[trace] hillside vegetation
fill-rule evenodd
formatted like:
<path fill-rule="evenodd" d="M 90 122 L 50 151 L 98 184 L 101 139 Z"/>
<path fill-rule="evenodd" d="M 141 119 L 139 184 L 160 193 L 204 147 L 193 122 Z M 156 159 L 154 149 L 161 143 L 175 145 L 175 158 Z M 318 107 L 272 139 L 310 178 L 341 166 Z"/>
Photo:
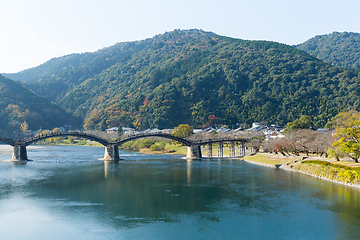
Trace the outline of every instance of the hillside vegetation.
<path fill-rule="evenodd" d="M 339 66 L 360 69 L 360 33 L 344 32 L 333 32 L 332 34 L 322 35 L 312 38 L 303 43 L 296 46 L 297 48 L 302 50 L 314 56 L 335 66 Z"/>
<path fill-rule="evenodd" d="M 72 120 L 67 117 L 67 115 L 64 110 L 52 103 L 47 99 L 38 96 L 26 89 L 19 83 L 15 82 L 0 75 L 0 136 L 12 136 L 20 134 L 20 127 L 23 122 L 28 123 L 28 129 L 35 130 L 42 128 L 44 129 L 49 128 L 53 128 L 57 126 L 61 126 L 70 122 Z"/>
<path fill-rule="evenodd" d="M 141 41 L 121 43 L 90 54 L 93 60 L 81 63 L 76 67 L 57 72 L 58 67 L 28 86 L 37 93 L 48 97 L 70 112 L 84 120 L 85 129 L 103 129 L 114 126 L 135 126 L 143 129 L 151 127 L 167 128 L 176 126 L 183 122 L 197 127 L 218 124 L 232 124 L 265 120 L 284 124 L 303 115 L 310 115 L 318 126 L 323 126 L 329 119 L 341 111 L 353 108 L 357 109 L 360 105 L 360 76 L 358 70 L 333 67 L 302 51 L 287 45 L 265 41 L 250 41 L 225 37 L 199 30 L 176 30 Z M 76 61 L 75 57 L 81 59 L 83 54 L 69 57 L 67 61 Z"/>
<path fill-rule="evenodd" d="M 75 69 L 73 68 L 79 67 L 86 63 L 92 59 L 92 58 L 88 56 L 93 54 L 73 54 L 60 57 L 52 59 L 39 66 L 24 70 L 17 73 L 3 73 L 2 75 L 11 79 L 20 81 L 25 82 L 31 82 L 38 81 L 39 79 L 48 77 L 53 74 L 68 70 Z"/>
<path fill-rule="evenodd" d="M 27 83 L 27 87 L 32 89 L 40 95 L 48 98 L 52 101 L 65 95 L 67 91 L 71 90 L 75 86 L 80 84 L 87 79 L 98 74 L 111 67 L 120 60 L 129 56 L 142 49 L 147 42 L 146 40 L 140 43 L 132 42 L 119 43 L 107 48 L 101 49 L 95 52 L 78 54 L 73 54 L 58 58 L 54 58 L 39 66 L 13 74 L 5 74 L 5 76 L 15 80 L 19 80 Z"/>

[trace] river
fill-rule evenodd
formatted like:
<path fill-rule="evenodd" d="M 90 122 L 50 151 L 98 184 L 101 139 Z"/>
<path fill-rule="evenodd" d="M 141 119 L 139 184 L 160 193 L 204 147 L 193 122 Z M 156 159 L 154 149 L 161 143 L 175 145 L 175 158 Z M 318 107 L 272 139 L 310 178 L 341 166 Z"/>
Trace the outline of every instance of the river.
<path fill-rule="evenodd" d="M 360 190 L 297 173 L 255 165 L 239 160 L 186 161 L 177 156 L 165 155 L 146 155 L 135 152 L 120 151 L 120 156 L 126 160 L 115 163 L 99 161 L 104 153 L 104 148 L 73 146 L 46 146 L 39 148 L 28 148 L 28 157 L 34 161 L 23 164 L 0 161 L 0 239 L 243 239 L 360 239 Z M 11 159 L 11 148 L 0 145 L 0 160 Z"/>

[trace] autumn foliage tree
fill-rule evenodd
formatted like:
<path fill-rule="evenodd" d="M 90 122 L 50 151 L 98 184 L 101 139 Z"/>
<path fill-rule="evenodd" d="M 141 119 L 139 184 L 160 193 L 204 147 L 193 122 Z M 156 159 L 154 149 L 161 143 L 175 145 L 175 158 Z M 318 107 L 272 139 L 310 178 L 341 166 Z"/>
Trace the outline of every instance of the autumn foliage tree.
<path fill-rule="evenodd" d="M 212 126 L 214 126 L 221 123 L 222 119 L 218 117 L 217 118 L 214 114 L 212 114 L 208 116 L 209 121 L 203 125 L 204 128 Z"/>
<path fill-rule="evenodd" d="M 20 129 L 24 134 L 27 129 L 28 131 L 28 125 L 26 121 L 25 121 L 21 124 Z"/>
<path fill-rule="evenodd" d="M 184 138 L 188 137 L 194 133 L 193 131 L 193 127 L 189 126 L 191 125 L 185 124 L 180 124 L 179 126 L 174 128 L 174 131 L 172 135 L 180 138 Z"/>
<path fill-rule="evenodd" d="M 360 112 L 353 110 L 339 113 L 336 117 L 336 132 L 334 136 L 336 140 L 332 145 L 344 153 L 356 162 L 357 162 L 360 157 Z"/>

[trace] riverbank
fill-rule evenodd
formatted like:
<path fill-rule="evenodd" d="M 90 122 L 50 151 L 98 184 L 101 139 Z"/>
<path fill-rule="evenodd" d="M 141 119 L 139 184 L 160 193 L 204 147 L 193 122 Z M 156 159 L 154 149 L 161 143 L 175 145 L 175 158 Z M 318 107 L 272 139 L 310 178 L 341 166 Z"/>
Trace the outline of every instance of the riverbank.
<path fill-rule="evenodd" d="M 337 161 L 325 158 L 321 158 L 315 155 L 305 156 L 287 156 L 263 153 L 258 153 L 254 155 L 248 155 L 244 157 L 244 161 L 254 164 L 291 171 L 302 173 L 310 176 L 356 188 L 360 188 L 360 163 L 358 163 L 347 161 Z M 187 147 L 180 144 L 171 144 L 167 143 L 162 151 L 154 151 L 149 148 L 143 148 L 137 151 L 146 154 L 169 154 L 186 155 Z M 0 145 L 0 153 L 3 155 L 12 155 L 12 147 L 7 145 Z M 80 146 L 94 146 L 99 144 L 91 142 L 87 142 L 87 144 Z M 29 147 L 31 149 L 41 148 L 43 147 L 34 145 Z M 80 145 L 75 143 L 73 144 L 60 144 L 63 145 Z M 10 161 L 2 159 L 1 162 Z"/>
<path fill-rule="evenodd" d="M 331 159 L 323 158 L 318 157 L 320 156 L 310 156 L 303 160 L 303 156 L 291 156 L 287 157 L 283 156 L 277 156 L 273 154 L 261 153 L 251 156 L 245 156 L 244 161 L 254 164 L 275 168 L 279 168 L 288 171 L 292 171 L 297 172 L 321 179 L 337 183 L 356 188 L 360 188 L 360 163 L 340 161 L 336 161 Z"/>

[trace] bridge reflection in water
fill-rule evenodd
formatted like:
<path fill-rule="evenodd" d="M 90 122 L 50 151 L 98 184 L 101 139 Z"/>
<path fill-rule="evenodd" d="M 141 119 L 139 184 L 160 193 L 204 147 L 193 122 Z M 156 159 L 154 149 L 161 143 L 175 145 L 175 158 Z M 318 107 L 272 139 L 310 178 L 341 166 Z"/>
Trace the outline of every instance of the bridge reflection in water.
<path fill-rule="evenodd" d="M 12 161 L 17 162 L 24 162 L 28 161 L 26 147 L 37 142 L 48 138 L 66 136 L 72 136 L 84 138 L 101 143 L 105 148 L 104 161 L 117 161 L 121 160 L 119 154 L 118 146 L 130 141 L 141 138 L 150 137 L 161 137 L 177 141 L 187 146 L 188 148 L 186 159 L 202 159 L 201 146 L 206 146 L 208 159 L 213 157 L 213 153 L 212 149 L 214 144 L 218 144 L 218 158 L 223 158 L 224 143 L 228 143 L 229 149 L 229 157 L 237 157 L 245 155 L 245 142 L 249 141 L 246 139 L 229 139 L 227 138 L 192 141 L 188 139 L 179 138 L 169 134 L 157 133 L 138 134 L 114 141 L 109 141 L 94 135 L 78 132 L 55 132 L 47 134 L 41 134 L 27 139 L 15 140 L 5 137 L 0 137 L 0 142 L 13 146 L 13 152 Z"/>

